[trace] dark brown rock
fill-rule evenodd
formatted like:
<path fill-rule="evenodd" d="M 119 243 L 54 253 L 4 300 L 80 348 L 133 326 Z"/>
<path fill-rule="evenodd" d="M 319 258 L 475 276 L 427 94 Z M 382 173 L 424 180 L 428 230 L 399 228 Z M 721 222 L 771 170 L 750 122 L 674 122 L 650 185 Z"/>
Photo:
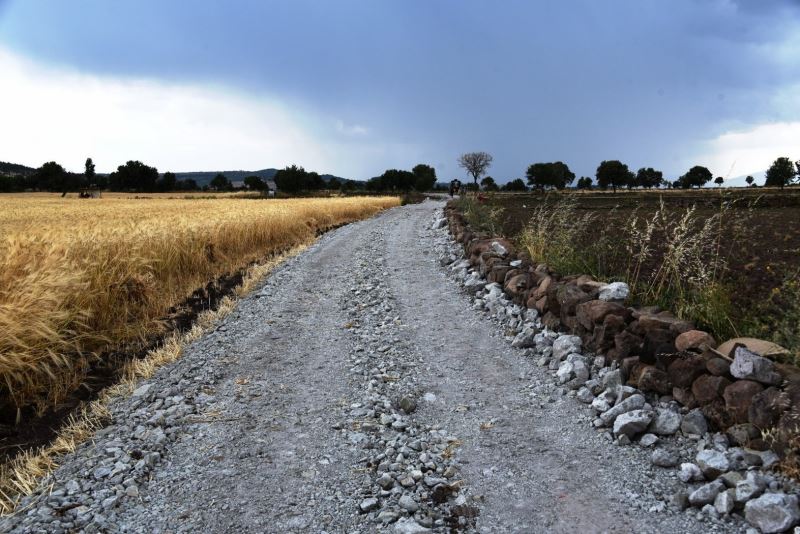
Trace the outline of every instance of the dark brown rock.
<path fill-rule="evenodd" d="M 631 311 L 627 308 L 616 303 L 599 300 L 590 300 L 585 302 L 578 304 L 576 308 L 576 315 L 578 320 L 584 328 L 589 330 L 593 329 L 595 324 L 602 323 L 606 316 L 611 314 L 619 316 L 626 320 L 631 315 Z"/>
<path fill-rule="evenodd" d="M 539 314 L 544 314 L 547 308 L 546 309 L 547 302 L 547 298 L 545 297 L 541 297 L 541 298 L 535 301 L 535 308 L 541 313 Z M 534 298 L 536 297 L 531 297 Z"/>
<path fill-rule="evenodd" d="M 641 366 L 640 362 L 638 357 L 630 357 L 623 359 L 620 365 L 620 370 L 623 376 L 626 380 L 630 380 L 633 376 L 636 369 Z"/>
<path fill-rule="evenodd" d="M 666 372 L 659 369 L 654 366 L 647 365 L 642 367 L 639 372 L 638 383 L 639 390 L 648 391 L 653 391 L 663 395 L 671 394 L 673 387 Z"/>
<path fill-rule="evenodd" d="M 743 446 L 749 446 L 752 441 L 760 437 L 760 432 L 752 423 L 743 423 L 739 424 L 734 424 L 725 431 L 732 445 Z"/>
<path fill-rule="evenodd" d="M 503 238 L 488 238 L 486 239 L 477 239 L 472 241 L 467 248 L 467 253 L 469 261 L 474 264 L 482 254 L 488 251 L 492 251 L 492 243 L 496 242 L 503 246 L 507 251 L 511 252 L 515 251 L 513 245 L 507 240 Z"/>
<path fill-rule="evenodd" d="M 672 394 L 673 398 L 678 402 L 687 408 L 692 409 L 696 407 L 697 403 L 693 396 L 691 392 L 688 388 L 673 387 Z"/>
<path fill-rule="evenodd" d="M 642 338 L 632 333 L 628 330 L 623 330 L 614 336 L 614 346 L 616 350 L 616 354 L 618 359 L 640 354 L 643 342 Z"/>
<path fill-rule="evenodd" d="M 725 388 L 731 383 L 727 378 L 705 374 L 698 377 L 692 384 L 692 394 L 699 404 L 703 405 L 708 404 L 718 399 L 721 399 Z"/>
<path fill-rule="evenodd" d="M 532 292 L 532 296 L 537 300 L 545 296 L 549 288 L 553 281 L 552 277 L 546 275 L 541 280 L 536 288 Z"/>
<path fill-rule="evenodd" d="M 723 429 L 727 428 L 733 424 L 733 419 L 726 408 L 724 400 L 719 397 L 701 406 L 701 411 L 713 428 L 719 429 Z M 720 377 L 711 377 L 715 379 Z"/>
<path fill-rule="evenodd" d="M 511 267 L 507 265 L 497 264 L 492 267 L 491 273 L 490 271 L 486 277 L 488 282 L 502 283 L 506 274 Z"/>
<path fill-rule="evenodd" d="M 690 330 L 679 334 L 675 340 L 675 345 L 678 351 L 682 351 L 693 350 L 699 352 L 705 351 L 708 348 L 716 348 L 716 342 L 712 336 L 706 332 L 698 330 Z"/>
<path fill-rule="evenodd" d="M 646 331 L 658 329 L 664 329 L 670 331 L 676 336 L 693 329 L 693 325 L 687 321 L 679 319 L 669 312 L 663 311 L 654 315 L 641 313 L 638 318 L 641 327 Z"/>
<path fill-rule="evenodd" d="M 583 291 L 575 285 L 565 285 L 559 287 L 555 294 L 558 305 L 558 309 L 562 320 L 569 315 L 575 315 L 577 306 L 582 303 L 591 299 L 591 295 Z"/>
<path fill-rule="evenodd" d="M 758 428 L 764 430 L 774 427 L 778 422 L 781 416 L 789 407 L 789 399 L 787 395 L 776 387 L 770 387 L 752 397 L 748 413 L 748 420 Z"/>
<path fill-rule="evenodd" d="M 706 365 L 705 360 L 701 355 L 684 353 L 679 355 L 669 366 L 667 371 L 670 379 L 674 386 L 681 388 L 690 388 L 696 379 L 698 377 L 705 372 Z"/>
<path fill-rule="evenodd" d="M 707 371 L 713 375 L 718 376 L 729 376 L 730 366 L 730 362 L 722 358 L 715 357 L 709 359 L 706 364 Z"/>
<path fill-rule="evenodd" d="M 504 289 L 509 280 L 515 276 L 524 272 L 520 269 L 516 267 L 512 267 L 506 274 L 503 281 L 502 285 L 504 286 Z"/>
<path fill-rule="evenodd" d="M 556 315 L 549 311 L 545 313 L 542 319 L 542 324 L 549 329 L 556 331 L 560 328 L 561 324 L 560 319 Z"/>
<path fill-rule="evenodd" d="M 724 391 L 723 396 L 726 408 L 730 414 L 735 424 L 742 423 L 747 423 L 749 420 L 748 415 L 750 406 L 754 396 L 762 392 L 764 388 L 761 384 L 748 380 L 739 380 L 727 386 Z"/>
<path fill-rule="evenodd" d="M 654 364 L 660 354 L 667 354 L 675 352 L 674 339 L 674 334 L 668 330 L 662 329 L 652 329 L 650 330 L 645 330 L 644 336 L 644 342 L 640 354 L 643 360 Z"/>
<path fill-rule="evenodd" d="M 598 351 L 604 352 L 615 346 L 615 337 L 625 329 L 625 322 L 623 318 L 619 316 L 610 314 L 605 316 L 602 323 L 594 326 L 594 337 L 591 349 Z"/>
<path fill-rule="evenodd" d="M 511 277 L 506 276 L 506 281 L 504 287 L 505 291 L 513 298 L 520 298 L 529 287 L 529 278 L 527 274 L 518 274 Z"/>
<path fill-rule="evenodd" d="M 500 265 L 507 267 L 506 271 L 512 269 L 508 263 L 507 260 L 492 252 L 486 252 L 480 255 L 478 263 L 477 263 L 480 274 L 488 277 L 488 274 L 492 271 L 495 266 Z M 501 279 L 498 283 L 502 283 Z"/>

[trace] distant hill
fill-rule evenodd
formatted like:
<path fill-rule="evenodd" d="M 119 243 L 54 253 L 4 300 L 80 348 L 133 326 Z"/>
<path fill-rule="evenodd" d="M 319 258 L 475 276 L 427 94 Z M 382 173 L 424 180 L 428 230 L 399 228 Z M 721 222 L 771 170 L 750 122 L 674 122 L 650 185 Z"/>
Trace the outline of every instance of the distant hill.
<path fill-rule="evenodd" d="M 0 174 L 13 175 L 28 175 L 34 173 L 36 169 L 22 165 L 13 163 L 3 162 L 0 161 Z"/>
<path fill-rule="evenodd" d="M 255 175 L 259 177 L 263 180 L 272 180 L 279 169 L 269 168 L 260 170 L 252 171 L 237 170 L 233 171 L 210 171 L 178 172 L 175 173 L 177 180 L 185 180 L 190 179 L 194 180 L 199 186 L 208 185 L 211 181 L 218 173 L 222 173 L 232 182 L 243 181 L 246 177 Z M 340 181 L 345 181 L 347 179 L 328 174 L 324 174 L 320 177 L 327 182 L 333 179 Z"/>

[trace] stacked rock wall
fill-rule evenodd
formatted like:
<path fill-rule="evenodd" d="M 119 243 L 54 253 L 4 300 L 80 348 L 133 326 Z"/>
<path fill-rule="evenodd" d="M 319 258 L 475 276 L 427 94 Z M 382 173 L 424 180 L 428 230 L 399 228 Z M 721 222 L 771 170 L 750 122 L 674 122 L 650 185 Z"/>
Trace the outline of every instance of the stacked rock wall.
<path fill-rule="evenodd" d="M 461 213 L 449 206 L 446 213 L 450 231 L 455 239 L 464 246 L 466 259 L 489 281 L 499 283 L 508 297 L 515 303 L 538 312 L 543 325 L 552 330 L 570 333 L 580 338 L 585 348 L 617 363 L 626 384 L 673 399 L 690 409 L 698 408 L 717 429 L 726 430 L 733 442 L 764 450 L 767 446 L 762 431 L 768 431 L 775 439 L 769 442 L 779 453 L 785 453 L 791 437 L 797 435 L 800 422 L 800 371 L 795 366 L 776 364 L 770 358 L 785 350 L 769 342 L 747 338 L 733 339 L 719 346 L 712 336 L 670 312 L 653 307 L 631 307 L 624 305 L 629 291 L 625 283 L 602 283 L 587 275 L 560 276 L 543 264 L 537 264 L 525 252 L 517 251 L 511 242 L 504 238 L 477 234 L 470 229 Z"/>

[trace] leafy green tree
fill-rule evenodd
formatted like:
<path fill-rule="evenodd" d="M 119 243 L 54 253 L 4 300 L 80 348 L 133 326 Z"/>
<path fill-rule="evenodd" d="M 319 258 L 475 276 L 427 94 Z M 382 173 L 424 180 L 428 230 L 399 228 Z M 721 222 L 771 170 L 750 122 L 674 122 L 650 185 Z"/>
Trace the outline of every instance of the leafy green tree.
<path fill-rule="evenodd" d="M 176 189 L 180 191 L 195 191 L 199 189 L 197 182 L 193 179 L 183 179 L 185 180 L 180 180 L 176 182 Z"/>
<path fill-rule="evenodd" d="M 65 169 L 58 163 L 53 161 L 45 163 L 35 171 L 33 179 L 37 189 L 41 189 L 53 191 L 60 191 L 66 193 L 73 185 L 69 175 Z"/>
<path fill-rule="evenodd" d="M 229 191 L 233 189 L 233 187 L 229 179 L 222 173 L 218 173 L 211 181 L 209 184 L 210 188 L 211 188 L 217 191 Z"/>
<path fill-rule="evenodd" d="M 479 178 L 485 174 L 487 170 L 491 165 L 493 159 L 491 155 L 485 152 L 473 152 L 462 154 L 458 160 L 458 165 L 463 168 L 473 177 L 475 188 L 477 191 Z"/>
<path fill-rule="evenodd" d="M 109 184 L 111 189 L 115 191 L 126 191 L 149 192 L 155 191 L 158 178 L 158 172 L 156 168 L 148 166 L 139 161 L 129 161 L 124 165 L 119 166 L 116 171 L 112 172 L 109 177 Z"/>
<path fill-rule="evenodd" d="M 629 170 L 627 165 L 617 160 L 608 160 L 602 162 L 597 169 L 596 174 L 596 178 L 598 186 L 604 189 L 611 187 L 615 193 L 618 187 L 623 187 L 635 180 L 635 175 Z"/>
<path fill-rule="evenodd" d="M 654 187 L 656 188 L 660 187 L 663 182 L 663 173 L 650 167 L 651 168 L 640 168 L 637 172 L 635 181 L 635 185 L 649 189 Z"/>
<path fill-rule="evenodd" d="M 745 180 L 748 185 L 748 186 L 752 186 L 754 181 L 754 180 L 753 176 L 748 175 Z"/>
<path fill-rule="evenodd" d="M 724 181 L 723 177 L 720 176 L 715 178 L 714 182 L 719 188 L 724 182 Z"/>
<path fill-rule="evenodd" d="M 577 184 L 577 188 L 580 189 L 591 189 L 592 187 L 592 179 L 589 177 L 582 177 L 578 179 Z"/>
<path fill-rule="evenodd" d="M 575 174 L 571 172 L 567 165 L 559 161 L 560 162 L 542 163 L 531 164 L 526 171 L 526 176 L 528 180 L 528 184 L 535 188 L 543 190 L 550 187 L 558 189 L 563 189 L 569 185 L 575 178 Z"/>
<path fill-rule="evenodd" d="M 499 188 L 492 176 L 487 176 L 481 180 L 481 185 L 485 191 L 498 191 Z"/>
<path fill-rule="evenodd" d="M 408 191 L 414 188 L 417 178 L 413 173 L 408 171 L 395 169 L 389 169 L 380 176 L 372 178 L 367 182 L 367 189 L 373 191 Z"/>
<path fill-rule="evenodd" d="M 87 158 L 85 162 L 85 170 L 84 175 L 86 184 L 90 186 L 95 184 L 95 178 L 96 174 L 95 169 L 95 165 L 93 162 L 92 158 Z"/>
<path fill-rule="evenodd" d="M 681 188 L 701 187 L 713 179 L 713 175 L 706 167 L 700 166 L 694 166 L 685 174 L 678 179 Z"/>
<path fill-rule="evenodd" d="M 165 172 L 162 176 L 157 183 L 157 187 L 159 191 L 166 192 L 173 191 L 177 189 L 177 182 L 176 175 L 171 172 Z"/>
<path fill-rule="evenodd" d="M 244 179 L 244 183 L 250 190 L 259 191 L 263 191 L 266 187 L 266 183 L 258 176 L 252 175 L 254 176 L 249 176 Z"/>
<path fill-rule="evenodd" d="M 307 173 L 302 166 L 292 165 L 278 171 L 274 178 L 277 188 L 281 191 L 290 194 L 294 194 L 302 190 L 306 189 L 307 177 Z"/>
<path fill-rule="evenodd" d="M 436 173 L 434 168 L 426 164 L 419 164 L 412 168 L 412 172 L 416 178 L 414 189 L 418 191 L 428 191 L 432 189 L 436 183 Z"/>
<path fill-rule="evenodd" d="M 305 183 L 303 189 L 308 190 L 314 190 L 312 191 L 322 190 L 326 188 L 326 184 L 320 175 L 316 172 L 312 171 L 307 173 L 305 179 Z"/>
<path fill-rule="evenodd" d="M 767 171 L 766 176 L 765 186 L 778 186 L 782 189 L 787 185 L 791 184 L 797 174 L 795 166 L 788 157 L 778 157 L 773 163 Z"/>
<path fill-rule="evenodd" d="M 523 192 L 529 190 L 525 183 L 520 177 L 509 182 L 502 186 L 502 191 L 517 192 Z"/>

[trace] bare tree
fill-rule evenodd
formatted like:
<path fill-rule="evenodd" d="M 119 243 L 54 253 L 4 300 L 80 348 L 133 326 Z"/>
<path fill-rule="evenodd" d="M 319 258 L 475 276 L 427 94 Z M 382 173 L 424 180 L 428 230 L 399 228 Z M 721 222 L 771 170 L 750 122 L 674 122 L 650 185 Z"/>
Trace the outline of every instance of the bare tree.
<path fill-rule="evenodd" d="M 472 152 L 463 154 L 458 158 L 458 164 L 468 172 L 472 176 L 476 186 L 477 186 L 479 178 L 484 174 L 491 164 L 493 159 L 491 155 L 485 152 Z"/>

